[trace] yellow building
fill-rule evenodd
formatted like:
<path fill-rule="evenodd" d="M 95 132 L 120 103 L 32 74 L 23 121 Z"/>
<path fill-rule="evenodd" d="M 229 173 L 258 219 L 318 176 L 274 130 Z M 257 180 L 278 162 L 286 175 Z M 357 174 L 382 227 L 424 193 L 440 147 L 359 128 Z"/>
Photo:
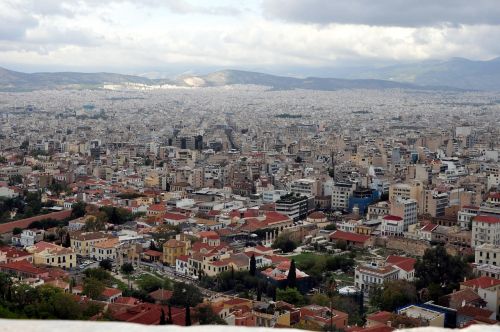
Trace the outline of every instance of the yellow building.
<path fill-rule="evenodd" d="M 71 246 L 75 253 L 81 256 L 89 257 L 91 252 L 91 247 L 96 244 L 108 240 L 111 236 L 107 234 L 100 232 L 76 232 L 70 234 L 70 238 Z"/>
<path fill-rule="evenodd" d="M 172 266 L 175 266 L 176 262 L 176 259 L 180 256 L 186 255 L 189 247 L 189 242 L 180 241 L 175 239 L 171 239 L 164 243 L 163 248 L 163 262 Z"/>
<path fill-rule="evenodd" d="M 56 245 L 52 243 L 41 241 L 32 246 L 26 250 L 34 255 L 34 265 L 44 265 L 53 266 L 65 269 L 70 269 L 76 267 L 76 255 L 74 251 L 70 248 L 65 248 L 61 246 Z"/>

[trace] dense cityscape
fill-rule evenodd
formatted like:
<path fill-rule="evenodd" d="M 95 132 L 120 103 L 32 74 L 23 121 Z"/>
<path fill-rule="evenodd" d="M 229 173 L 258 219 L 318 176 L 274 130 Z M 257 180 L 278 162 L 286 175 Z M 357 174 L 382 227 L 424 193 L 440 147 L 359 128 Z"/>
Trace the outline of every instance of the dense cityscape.
<path fill-rule="evenodd" d="M 262 327 L 290 327 L 311 330 L 379 331 L 425 326 L 458 328 L 476 324 L 497 324 L 500 305 L 500 226 L 498 94 L 486 92 L 387 89 L 322 91 L 308 90 L 277 91 L 263 86 L 233 85 L 222 87 L 142 89 L 128 87 L 103 90 L 53 90 L 1 93 L 1 181 L 0 316 L 8 318 L 73 319 L 179 325 L 216 324 Z"/>
<path fill-rule="evenodd" d="M 500 35 L 500 5 L 498 0 L 244 0 L 0 0 L 0 332 L 161 332 L 270 332 L 274 329 L 331 332 L 446 332 L 449 328 L 465 332 L 495 332 L 500 330 Z"/>

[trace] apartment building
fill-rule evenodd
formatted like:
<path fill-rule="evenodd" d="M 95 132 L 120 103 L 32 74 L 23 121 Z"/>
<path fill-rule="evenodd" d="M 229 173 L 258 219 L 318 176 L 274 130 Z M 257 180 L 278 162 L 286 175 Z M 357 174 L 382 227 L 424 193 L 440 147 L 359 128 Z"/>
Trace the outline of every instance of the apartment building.
<path fill-rule="evenodd" d="M 332 188 L 331 200 L 331 205 L 332 209 L 347 210 L 349 206 L 349 199 L 352 195 L 355 189 L 355 184 L 344 182 L 346 183 L 340 182 L 336 182 Z"/>
<path fill-rule="evenodd" d="M 500 246 L 487 243 L 485 243 L 475 247 L 475 264 L 487 264 L 494 265 L 500 267 Z"/>
<path fill-rule="evenodd" d="M 500 217 L 494 216 L 479 215 L 472 219 L 472 235 L 471 246 L 476 247 L 485 243 L 491 244 L 496 246 L 500 246 Z"/>
<path fill-rule="evenodd" d="M 417 223 L 418 207 L 417 200 L 413 199 L 404 199 L 397 196 L 395 200 L 391 204 L 391 215 L 400 217 L 403 221 L 403 231 L 407 231 L 409 226 Z"/>

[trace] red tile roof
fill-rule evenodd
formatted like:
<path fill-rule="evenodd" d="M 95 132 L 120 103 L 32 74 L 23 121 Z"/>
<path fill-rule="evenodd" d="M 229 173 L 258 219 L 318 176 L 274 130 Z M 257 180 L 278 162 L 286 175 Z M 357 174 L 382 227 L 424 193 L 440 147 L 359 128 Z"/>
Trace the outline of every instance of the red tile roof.
<path fill-rule="evenodd" d="M 38 268 L 29 262 L 25 260 L 20 260 L 22 261 L 15 261 L 8 263 L 0 264 L 0 270 L 3 271 L 13 271 L 30 274 L 34 276 L 37 276 L 48 275 L 48 271 L 45 269 Z"/>
<path fill-rule="evenodd" d="M 16 228 L 20 228 L 24 229 L 28 227 L 32 223 L 36 221 L 40 221 L 45 219 L 49 219 L 62 220 L 71 217 L 71 210 L 64 210 L 61 211 L 50 213 L 29 218 L 19 220 L 11 222 L 0 224 L 0 234 L 10 233 Z"/>
<path fill-rule="evenodd" d="M 188 217 L 182 214 L 173 213 L 169 212 L 167 212 L 163 214 L 164 219 L 180 221 L 183 220 L 187 220 L 188 218 Z"/>
<path fill-rule="evenodd" d="M 382 219 L 392 221 L 403 221 L 403 218 L 399 217 L 400 216 L 391 215 L 387 215 Z"/>
<path fill-rule="evenodd" d="M 479 215 L 475 217 L 474 216 L 473 221 L 476 222 L 493 223 L 500 223 L 500 217 L 490 216 L 483 215 Z"/>
<path fill-rule="evenodd" d="M 377 312 L 367 316 L 366 319 L 369 320 L 374 321 L 385 324 L 391 319 L 392 313 L 387 311 L 381 311 Z"/>
<path fill-rule="evenodd" d="M 468 280 L 461 283 L 463 285 L 467 287 L 480 288 L 485 289 L 494 286 L 500 285 L 500 280 L 485 276 L 482 276 L 477 278 Z"/>
<path fill-rule="evenodd" d="M 434 229 L 438 227 L 438 225 L 430 223 L 421 228 L 422 231 L 425 231 L 430 232 L 434 230 Z"/>
<path fill-rule="evenodd" d="M 342 231 L 338 230 L 330 234 L 330 239 L 341 240 L 349 241 L 359 243 L 364 243 L 369 240 L 370 240 L 370 236 Z"/>
<path fill-rule="evenodd" d="M 407 272 L 414 270 L 414 266 L 416 262 L 416 259 L 408 257 L 404 257 L 400 256 L 391 255 L 387 257 L 386 262 L 387 263 L 394 265 L 402 269 Z"/>
<path fill-rule="evenodd" d="M 110 288 L 109 289 L 108 287 L 104 289 L 101 295 L 106 298 L 110 298 L 114 296 L 116 296 L 122 294 L 122 292 L 120 289 Z"/>

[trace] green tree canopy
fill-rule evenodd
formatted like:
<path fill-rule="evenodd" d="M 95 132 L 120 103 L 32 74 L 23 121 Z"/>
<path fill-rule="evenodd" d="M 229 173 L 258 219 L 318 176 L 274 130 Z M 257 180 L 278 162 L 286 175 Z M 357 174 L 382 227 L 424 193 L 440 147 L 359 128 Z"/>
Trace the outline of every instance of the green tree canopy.
<path fill-rule="evenodd" d="M 393 311 L 407 304 L 415 303 L 417 296 L 416 288 L 414 284 L 405 280 L 391 280 L 383 284 L 383 287 L 376 288 L 371 295 L 370 300 L 371 305 L 377 307 L 382 310 L 389 311 Z"/>
<path fill-rule="evenodd" d="M 469 272 L 468 266 L 464 260 L 458 256 L 452 256 L 448 254 L 443 246 L 439 245 L 426 250 L 422 258 L 417 260 L 415 267 L 416 285 L 419 290 L 423 288 L 428 287 L 432 284 L 439 286 L 438 288 L 434 286 L 435 290 L 434 294 L 431 298 L 435 301 L 441 295 L 449 293 L 454 289 L 458 288 L 459 284 Z M 438 290 L 440 287 L 441 291 Z"/>
<path fill-rule="evenodd" d="M 297 248 L 297 243 L 289 238 L 289 234 L 283 233 L 282 234 L 278 236 L 272 245 L 273 250 L 274 249 L 280 249 L 285 253 L 291 252 Z"/>
<path fill-rule="evenodd" d="M 276 298 L 278 301 L 282 301 L 295 305 L 299 306 L 305 304 L 305 299 L 303 295 L 295 288 L 287 287 L 289 288 L 283 289 L 277 289 L 276 292 Z"/>
<path fill-rule="evenodd" d="M 170 303 L 175 306 L 188 306 L 193 307 L 197 305 L 203 301 L 203 297 L 199 289 L 195 285 L 187 284 L 182 282 L 178 282 L 174 284 L 172 297 L 170 298 Z"/>

